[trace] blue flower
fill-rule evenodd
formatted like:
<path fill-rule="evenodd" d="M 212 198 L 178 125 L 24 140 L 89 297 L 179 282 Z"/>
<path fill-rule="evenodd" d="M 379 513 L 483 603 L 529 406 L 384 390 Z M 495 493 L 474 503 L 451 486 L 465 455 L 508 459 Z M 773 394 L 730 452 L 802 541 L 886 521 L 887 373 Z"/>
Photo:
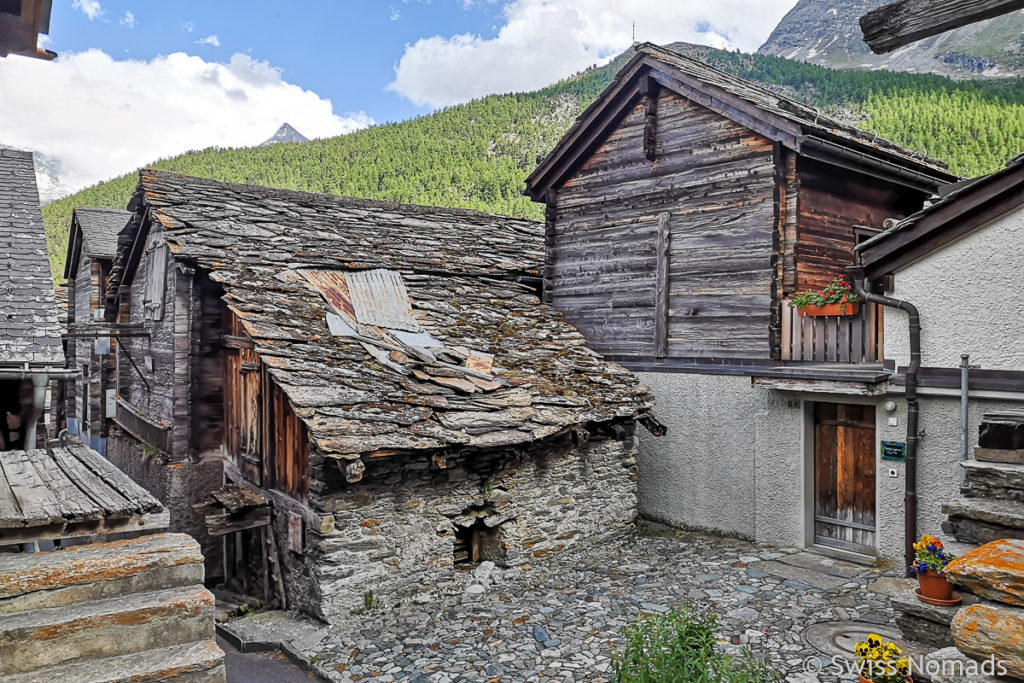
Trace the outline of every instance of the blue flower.
<path fill-rule="evenodd" d="M 927 544 L 926 549 L 930 552 L 935 552 L 937 548 L 932 544 Z"/>

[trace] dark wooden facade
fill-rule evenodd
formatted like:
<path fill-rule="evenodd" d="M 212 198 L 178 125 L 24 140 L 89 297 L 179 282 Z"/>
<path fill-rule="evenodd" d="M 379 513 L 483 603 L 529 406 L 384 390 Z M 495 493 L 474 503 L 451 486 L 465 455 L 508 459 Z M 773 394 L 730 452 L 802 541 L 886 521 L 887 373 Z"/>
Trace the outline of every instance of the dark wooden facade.
<path fill-rule="evenodd" d="M 893 145 L 843 129 L 844 139 L 810 138 L 809 132 L 835 138 L 838 125 L 798 104 L 694 61 L 652 46 L 640 47 L 637 55 L 528 180 L 527 194 L 547 205 L 545 296 L 583 333 L 594 348 L 619 360 L 650 367 L 664 359 L 675 362 L 776 362 L 782 359 L 784 299 L 796 292 L 823 287 L 854 263 L 855 226 L 880 226 L 886 218 L 902 218 L 921 208 L 931 190 L 955 177 Z"/>

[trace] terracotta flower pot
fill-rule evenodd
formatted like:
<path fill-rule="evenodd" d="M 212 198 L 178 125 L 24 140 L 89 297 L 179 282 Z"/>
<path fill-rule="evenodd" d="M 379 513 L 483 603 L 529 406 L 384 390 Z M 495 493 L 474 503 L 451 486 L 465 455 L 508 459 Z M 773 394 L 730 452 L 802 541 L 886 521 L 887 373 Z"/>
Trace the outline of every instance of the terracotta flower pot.
<path fill-rule="evenodd" d="M 927 572 L 917 574 L 921 594 L 926 597 L 938 600 L 947 601 L 952 598 L 953 590 L 953 586 L 948 581 L 944 573 L 940 573 L 930 569 Z"/>
<path fill-rule="evenodd" d="M 860 302 L 858 302 L 844 304 L 840 303 L 825 304 L 818 306 L 808 306 L 803 309 L 798 309 L 798 315 L 803 316 L 849 316 L 856 315 L 859 311 Z"/>

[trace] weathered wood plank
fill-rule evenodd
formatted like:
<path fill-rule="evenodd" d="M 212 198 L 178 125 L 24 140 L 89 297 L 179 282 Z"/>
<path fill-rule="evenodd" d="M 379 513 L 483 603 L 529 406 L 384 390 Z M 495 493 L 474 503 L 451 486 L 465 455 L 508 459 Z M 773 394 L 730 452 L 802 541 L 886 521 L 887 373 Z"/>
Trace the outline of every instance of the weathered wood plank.
<path fill-rule="evenodd" d="M 94 451 L 80 444 L 72 444 L 66 448 L 72 454 L 109 487 L 130 503 L 134 507 L 136 512 L 156 512 L 163 508 L 162 504 L 145 489 L 129 478 L 106 459 Z M 54 453 L 60 449 L 54 449 Z"/>
<path fill-rule="evenodd" d="M 658 235 L 656 264 L 655 309 L 655 332 L 653 356 L 660 357 L 665 356 L 667 349 L 669 302 L 669 266 L 671 233 L 670 228 L 671 213 L 663 211 L 658 218 Z"/>
<path fill-rule="evenodd" d="M 0 454 L 0 528 L 8 528 L 22 525 L 22 516 L 21 509 L 12 491 L 2 465 L 3 456 Z"/>
<path fill-rule="evenodd" d="M 1024 0 L 902 0 L 875 9 L 862 16 L 859 21 L 865 42 L 875 54 L 885 54 L 913 42 L 1024 8 Z"/>
<path fill-rule="evenodd" d="M 0 454 L 0 462 L 12 493 L 19 506 L 23 523 L 27 525 L 43 525 L 63 521 L 59 503 L 40 477 L 32 465 L 28 455 L 25 451 L 7 451 Z"/>
<path fill-rule="evenodd" d="M 118 518 L 130 516 L 135 512 L 136 506 L 111 487 L 100 477 L 84 465 L 79 459 L 63 448 L 57 448 L 52 451 L 53 460 L 66 476 L 82 491 L 100 507 L 108 517 Z"/>
<path fill-rule="evenodd" d="M 102 516 L 102 510 L 69 479 L 63 473 L 53 462 L 47 451 L 35 450 L 28 452 L 29 459 L 41 481 L 54 496 L 57 501 L 61 515 L 66 519 L 73 521 L 78 521 L 98 519 Z"/>

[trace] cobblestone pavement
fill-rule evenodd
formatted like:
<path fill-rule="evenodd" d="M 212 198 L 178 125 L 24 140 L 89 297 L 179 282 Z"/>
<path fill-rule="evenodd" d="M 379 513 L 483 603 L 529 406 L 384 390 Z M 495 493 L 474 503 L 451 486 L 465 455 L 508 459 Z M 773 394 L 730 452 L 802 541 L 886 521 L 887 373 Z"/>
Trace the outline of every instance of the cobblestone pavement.
<path fill-rule="evenodd" d="M 857 620 L 882 625 L 894 624 L 887 597 L 867 587 L 886 571 L 839 562 L 796 550 L 761 547 L 742 541 L 667 530 L 650 533 L 640 530 L 621 541 L 540 562 L 529 567 L 494 571 L 487 591 L 468 604 L 463 596 L 470 576 L 467 572 L 431 602 L 375 608 L 331 627 L 328 636 L 306 653 L 317 672 L 333 681 L 377 680 L 445 683 L 459 681 L 609 681 L 612 674 L 611 654 L 621 644 L 620 629 L 640 612 L 665 613 L 683 601 L 713 610 L 720 618 L 722 649 L 735 653 L 747 647 L 790 680 L 839 681 L 835 676 L 807 677 L 800 675 L 805 658 L 820 655 L 800 637 L 807 625 L 823 622 Z"/>

